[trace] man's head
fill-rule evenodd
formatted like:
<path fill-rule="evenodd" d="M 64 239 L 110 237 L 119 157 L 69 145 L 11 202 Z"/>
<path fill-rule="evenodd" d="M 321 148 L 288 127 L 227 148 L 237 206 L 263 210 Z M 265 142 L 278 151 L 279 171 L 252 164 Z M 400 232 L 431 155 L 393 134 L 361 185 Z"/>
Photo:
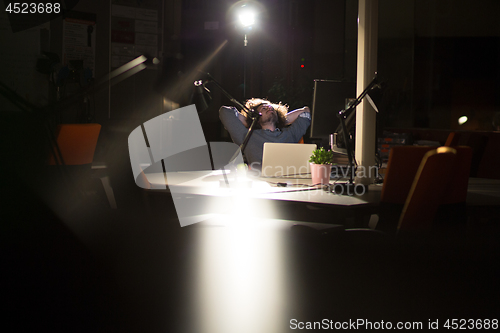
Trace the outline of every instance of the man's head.
<path fill-rule="evenodd" d="M 276 104 L 269 101 L 265 99 L 256 98 L 248 99 L 245 105 L 247 108 L 252 109 L 262 115 L 256 125 L 256 129 L 263 128 L 267 124 L 273 124 L 277 128 L 284 128 L 286 121 L 286 115 L 288 111 L 288 106 L 284 105 L 280 103 Z"/>

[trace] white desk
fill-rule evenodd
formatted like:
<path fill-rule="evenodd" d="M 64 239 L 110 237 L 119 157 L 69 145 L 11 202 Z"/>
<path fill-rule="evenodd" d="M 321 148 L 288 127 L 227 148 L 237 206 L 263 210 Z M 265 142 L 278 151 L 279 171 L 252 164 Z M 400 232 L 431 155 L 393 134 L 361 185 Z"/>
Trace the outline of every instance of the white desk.
<path fill-rule="evenodd" d="M 254 200 L 259 201 L 258 205 L 263 206 L 270 205 L 265 201 L 270 201 L 279 208 L 274 209 L 275 213 L 264 217 L 294 219 L 294 213 L 281 214 L 292 207 L 305 206 L 309 209 L 301 216 L 302 220 L 311 218 L 315 222 L 320 218 L 313 218 L 313 214 L 325 216 L 332 215 L 338 218 L 330 223 L 343 223 L 350 219 L 349 226 L 364 226 L 367 221 L 366 217 L 377 212 L 380 199 L 382 185 L 370 185 L 368 191 L 362 195 L 337 195 L 316 187 L 308 186 L 312 179 L 276 178 L 261 178 L 249 176 L 237 181 L 228 173 L 226 177 L 231 185 L 227 188 L 224 176 L 221 170 L 216 171 L 203 171 L 167 173 L 166 178 L 163 173 L 157 173 L 145 174 L 153 190 L 169 191 L 176 198 L 188 199 L 198 198 L 191 203 L 185 214 L 189 215 L 194 214 L 198 219 L 202 215 L 196 207 L 203 206 L 218 207 L 215 212 L 220 212 L 230 204 L 229 198 L 235 202 Z M 477 210 L 487 206 L 490 210 L 500 208 L 500 180 L 471 178 L 469 182 L 467 205 L 470 215 L 477 215 Z M 287 184 L 287 187 L 278 187 L 277 183 Z M 243 205 L 241 209 L 248 209 L 249 205 Z M 205 217 L 210 218 L 210 214 Z"/>
<path fill-rule="evenodd" d="M 188 193 L 199 195 L 219 196 L 224 197 L 234 195 L 245 195 L 253 198 L 304 202 L 314 204 L 325 204 L 345 206 L 354 206 L 378 203 L 380 196 L 381 185 L 371 185 L 368 191 L 362 195 L 337 195 L 329 192 L 320 187 L 313 187 L 310 178 L 262 178 L 250 176 L 236 179 L 229 174 L 225 175 L 231 185 L 226 187 L 225 177 L 221 170 L 213 171 L 175 172 L 166 174 L 160 173 L 145 174 L 153 190 L 166 190 L 178 193 Z M 286 187 L 277 186 L 278 183 L 287 184 Z"/>
<path fill-rule="evenodd" d="M 164 174 L 160 173 L 145 174 L 152 191 L 167 191 L 171 193 L 182 226 L 208 219 L 225 212 L 232 207 L 233 211 L 239 210 L 237 218 L 242 219 L 241 212 L 249 212 L 260 218 L 289 219 L 316 222 L 321 221 L 334 224 L 342 223 L 351 226 L 363 226 L 359 219 L 375 212 L 379 201 L 381 186 L 373 185 L 366 194 L 350 196 L 333 194 L 318 187 L 311 186 L 311 179 L 281 178 L 261 178 L 249 176 L 242 178 L 240 174 L 237 180 L 230 174 L 226 174 L 227 183 L 221 170 L 213 171 L 178 172 Z M 285 183 L 287 187 L 278 187 L 276 183 Z M 256 207 L 253 211 L 250 207 Z"/>

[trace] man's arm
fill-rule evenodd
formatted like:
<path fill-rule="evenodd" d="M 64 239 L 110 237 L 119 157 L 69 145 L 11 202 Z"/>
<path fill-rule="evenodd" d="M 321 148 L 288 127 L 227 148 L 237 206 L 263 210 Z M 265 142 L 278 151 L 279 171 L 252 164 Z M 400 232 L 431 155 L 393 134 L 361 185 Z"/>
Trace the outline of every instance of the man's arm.
<path fill-rule="evenodd" d="M 291 122 L 289 121 L 290 126 L 285 127 L 284 131 L 288 132 L 292 139 L 292 142 L 298 142 L 300 139 L 306 132 L 311 123 L 311 115 L 310 111 L 308 107 L 303 107 L 303 108 L 292 111 L 288 114 L 288 118 Z"/>
<path fill-rule="evenodd" d="M 237 112 L 238 119 L 239 119 L 246 128 L 248 128 L 250 125 L 247 117 L 240 112 Z"/>
<path fill-rule="evenodd" d="M 292 112 L 287 113 L 286 117 L 287 121 L 286 120 L 286 125 L 290 125 L 291 124 L 298 118 L 301 113 L 309 113 L 310 115 L 310 111 L 309 107 L 305 106 L 305 107 L 291 111 Z"/>
<path fill-rule="evenodd" d="M 219 111 L 219 116 L 225 128 L 229 133 L 234 143 L 241 144 L 248 130 L 245 125 L 246 125 L 246 118 L 240 113 L 234 107 L 222 106 Z"/>

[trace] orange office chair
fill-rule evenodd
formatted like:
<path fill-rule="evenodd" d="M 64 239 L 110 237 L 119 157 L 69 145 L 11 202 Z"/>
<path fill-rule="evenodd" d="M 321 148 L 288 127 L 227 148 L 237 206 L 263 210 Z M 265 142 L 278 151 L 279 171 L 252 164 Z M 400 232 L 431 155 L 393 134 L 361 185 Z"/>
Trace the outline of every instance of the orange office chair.
<path fill-rule="evenodd" d="M 410 146 L 397 146 L 392 148 L 389 157 L 386 174 L 383 185 L 380 200 L 382 203 L 399 204 L 404 204 L 407 197 L 420 164 L 425 154 L 432 150 L 436 149 L 436 147 Z M 454 168 L 448 170 L 454 181 L 446 191 L 440 203 L 443 204 L 460 203 L 465 202 L 472 159 L 472 148 L 464 146 L 453 147 L 457 152 L 457 160 Z"/>
<path fill-rule="evenodd" d="M 64 124 L 58 125 L 56 136 L 57 147 L 54 147 L 48 161 L 48 165 L 63 165 L 71 167 L 73 174 L 86 181 L 90 176 L 91 166 L 93 162 L 98 139 L 101 129 L 101 124 L 89 123 L 91 124 Z M 109 177 L 106 175 L 97 176 L 100 180 L 111 208 L 116 208 L 116 203 L 113 191 L 111 187 Z"/>
<path fill-rule="evenodd" d="M 434 217 L 445 193 L 452 181 L 452 171 L 456 165 L 457 151 L 450 147 L 440 147 L 436 149 L 428 151 L 424 156 L 420 164 L 408 195 L 405 202 L 398 225 L 398 231 L 415 230 L 425 230 L 429 229 L 433 222 Z"/>
<path fill-rule="evenodd" d="M 407 146 L 396 146 L 391 149 L 386 173 L 382 189 L 379 210 L 379 214 L 380 220 L 377 226 L 380 230 L 390 231 L 395 229 L 400 218 L 401 212 L 405 203 L 422 160 L 426 153 L 437 148 L 435 147 Z M 472 149 L 469 147 L 461 146 L 453 148 L 457 151 L 457 155 L 454 167 L 448 170 L 452 180 L 439 200 L 440 207 L 439 212 L 443 217 L 453 212 L 458 217 L 453 219 L 456 223 L 465 218 L 464 212 L 472 157 Z"/>
<path fill-rule="evenodd" d="M 419 146 L 396 146 L 391 148 L 388 161 L 387 168 L 381 193 L 380 201 L 383 203 L 398 204 L 404 204 L 422 159 L 428 151 L 435 149 L 435 147 Z"/>
<path fill-rule="evenodd" d="M 56 157 L 52 153 L 49 158 L 49 165 L 61 164 L 68 165 L 83 165 L 92 163 L 99 135 L 101 128 L 101 124 L 63 124 L 58 126 L 56 136 L 57 144 L 60 151 L 56 153 Z"/>
<path fill-rule="evenodd" d="M 456 160 L 454 166 L 450 171 L 452 181 L 445 191 L 442 198 L 441 203 L 442 205 L 462 203 L 465 204 L 467 196 L 469 178 L 472 162 L 473 152 L 472 148 L 465 146 L 455 146 L 450 148 L 456 149 Z"/>
<path fill-rule="evenodd" d="M 422 158 L 411 186 L 397 224 L 397 230 L 386 230 L 362 228 L 350 228 L 344 229 L 338 226 L 318 231 L 307 227 L 295 228 L 298 234 L 301 230 L 304 235 L 322 246 L 329 248 L 338 244 L 364 246 L 368 244 L 378 247 L 382 246 L 392 239 L 393 231 L 397 231 L 398 238 L 408 235 L 407 231 L 418 232 L 424 232 L 430 230 L 442 197 L 450 183 L 452 175 L 449 171 L 454 168 L 456 161 L 456 150 L 450 147 L 440 147 L 426 152 Z M 415 233 L 410 233 L 412 238 Z"/>

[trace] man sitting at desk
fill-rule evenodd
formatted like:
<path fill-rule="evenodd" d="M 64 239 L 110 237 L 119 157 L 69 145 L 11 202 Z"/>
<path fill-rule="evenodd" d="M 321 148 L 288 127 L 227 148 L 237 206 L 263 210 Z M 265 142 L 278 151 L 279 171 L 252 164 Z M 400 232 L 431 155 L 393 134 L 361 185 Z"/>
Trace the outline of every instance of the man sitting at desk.
<path fill-rule="evenodd" d="M 263 154 L 263 146 L 265 142 L 286 143 L 298 143 L 310 125 L 311 121 L 310 110 L 308 106 L 288 112 L 288 106 L 284 105 L 280 103 L 276 104 L 264 99 L 256 98 L 252 98 L 247 101 L 245 105 L 248 109 L 252 109 L 261 115 L 254 127 L 254 130 L 245 149 L 244 153 L 247 163 L 249 163 L 251 168 L 261 168 Z M 227 106 L 222 106 L 219 111 L 219 115 L 222 122 L 235 144 L 241 145 L 247 133 L 252 120 L 244 114 L 239 112 L 236 108 Z"/>

